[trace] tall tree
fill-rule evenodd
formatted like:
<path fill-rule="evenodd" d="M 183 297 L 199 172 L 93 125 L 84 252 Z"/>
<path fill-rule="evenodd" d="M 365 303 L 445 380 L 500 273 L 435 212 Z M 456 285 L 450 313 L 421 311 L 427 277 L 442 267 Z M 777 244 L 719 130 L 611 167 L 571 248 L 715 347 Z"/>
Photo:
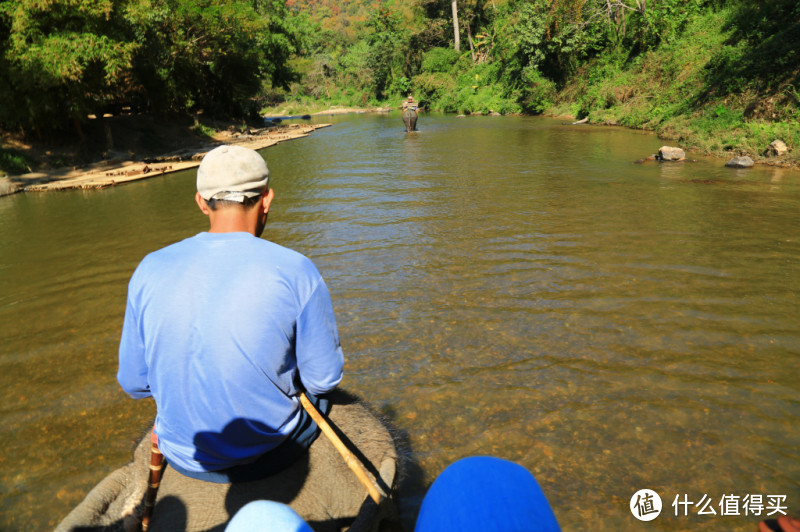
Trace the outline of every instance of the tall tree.
<path fill-rule="evenodd" d="M 460 51 L 460 35 L 458 15 L 457 0 L 452 0 L 451 5 L 453 22 L 454 32 L 454 47 L 455 51 Z"/>

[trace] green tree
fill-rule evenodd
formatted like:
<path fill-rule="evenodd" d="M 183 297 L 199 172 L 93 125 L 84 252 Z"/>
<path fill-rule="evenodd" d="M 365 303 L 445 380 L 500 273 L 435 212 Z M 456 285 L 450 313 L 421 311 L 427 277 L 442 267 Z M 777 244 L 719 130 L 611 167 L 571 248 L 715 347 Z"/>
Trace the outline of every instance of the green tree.
<path fill-rule="evenodd" d="M 210 113 L 240 116 L 252 113 L 258 106 L 255 100 L 267 84 L 286 86 L 293 78 L 288 59 L 299 50 L 300 34 L 292 15 L 281 0 L 88 0 L 21 0 L 0 3 L 0 122 L 5 128 L 62 132 L 71 124 L 80 132 L 89 115 L 128 105 L 161 113 L 205 110 Z"/>
<path fill-rule="evenodd" d="M 0 18 L 2 22 L 2 57 L 0 61 L 4 82 L 0 87 L 0 98 L 3 103 L 0 113 L 0 122 L 6 126 L 38 131 L 47 130 L 63 130 L 70 122 L 78 127 L 88 114 L 102 112 L 105 107 L 126 92 L 132 58 L 138 45 L 127 41 L 117 16 L 123 4 L 109 0 L 82 0 L 42 2 L 33 0 L 0 3 Z"/>
<path fill-rule="evenodd" d="M 533 2 L 521 1 L 506 5 L 501 12 L 501 19 L 498 24 L 498 44 L 495 48 L 494 58 L 503 63 L 505 72 L 505 83 L 514 86 L 524 81 L 523 71 L 534 69 L 549 79 L 561 84 L 573 73 L 581 61 L 599 52 L 607 43 L 601 21 L 591 16 L 587 9 L 587 3 L 576 0 L 534 0 Z"/>
<path fill-rule="evenodd" d="M 381 7 L 375 15 L 368 21 L 367 26 L 371 31 L 367 38 L 370 49 L 367 63 L 372 72 L 373 93 L 375 97 L 382 99 L 389 96 L 390 87 L 394 87 L 397 78 L 402 77 L 402 72 L 405 37 L 400 27 L 400 21 L 396 14 L 386 7 Z"/>
<path fill-rule="evenodd" d="M 288 66 L 288 58 L 298 50 L 299 37 L 283 4 L 276 0 L 267 0 L 218 2 L 214 0 L 140 0 L 128 13 L 128 22 L 135 32 L 133 37 L 138 45 L 134 68 L 150 106 L 156 112 L 203 110 L 210 113 L 239 116 L 251 113 L 256 108 L 252 100 L 260 91 L 264 80 L 284 86 L 291 80 L 292 74 Z"/>

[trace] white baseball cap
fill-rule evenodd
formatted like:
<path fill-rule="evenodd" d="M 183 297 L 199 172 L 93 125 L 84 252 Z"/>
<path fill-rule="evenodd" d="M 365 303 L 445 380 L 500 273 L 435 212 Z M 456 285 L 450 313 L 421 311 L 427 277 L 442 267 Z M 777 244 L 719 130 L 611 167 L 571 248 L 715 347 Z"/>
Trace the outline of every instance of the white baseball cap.
<path fill-rule="evenodd" d="M 242 202 L 247 198 L 251 198 L 259 195 L 268 187 L 269 173 L 266 162 L 262 156 L 254 150 L 240 146 L 222 145 L 208 152 L 203 158 L 197 170 L 197 190 L 205 200 L 220 200 Z"/>

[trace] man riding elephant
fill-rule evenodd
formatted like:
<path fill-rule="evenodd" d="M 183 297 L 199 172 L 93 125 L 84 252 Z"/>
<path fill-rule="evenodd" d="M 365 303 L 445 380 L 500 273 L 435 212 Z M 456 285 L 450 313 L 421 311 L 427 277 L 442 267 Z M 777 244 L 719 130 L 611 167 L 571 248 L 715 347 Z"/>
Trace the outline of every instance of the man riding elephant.
<path fill-rule="evenodd" d="M 384 498 L 380 505 L 376 504 L 335 445 L 327 438 L 320 436 L 302 457 L 275 474 L 250 482 L 216 483 L 186 477 L 168 466 L 162 473 L 147 532 L 196 532 L 221 531 L 237 512 L 252 501 L 275 501 L 288 505 L 318 532 L 340 532 L 347 523 L 349 532 L 364 532 L 383 529 L 374 525 L 396 519 L 396 510 L 390 497 L 401 465 L 389 430 L 360 397 L 338 388 L 327 396 L 332 406 L 325 420 L 340 433 L 347 437 L 346 446 L 355 453 Z M 150 437 L 144 437 L 136 447 L 132 461 L 112 472 L 99 482 L 86 496 L 56 527 L 55 532 L 133 532 L 143 529 L 143 517 L 146 513 L 148 483 L 152 480 L 151 444 Z"/>
<path fill-rule="evenodd" d="M 411 132 L 416 130 L 416 124 L 418 115 L 417 113 L 418 103 L 413 99 L 412 95 L 408 95 L 407 99 L 401 103 L 403 121 L 406 127 L 406 132 Z"/>
<path fill-rule="evenodd" d="M 320 431 L 301 407 L 297 397 L 302 390 L 326 413 L 329 405 L 322 395 L 333 390 L 342 379 L 343 358 L 330 295 L 320 274 L 308 257 L 261 238 L 275 192 L 268 187 L 269 171 L 260 153 L 239 146 L 220 146 L 206 154 L 198 169 L 196 202 L 201 212 L 209 218 L 210 229 L 147 255 L 131 277 L 119 352 L 118 382 L 132 398 L 154 397 L 157 409 L 154 432 L 169 466 L 189 478 L 220 483 L 251 481 L 269 476 L 290 465 L 305 452 Z"/>

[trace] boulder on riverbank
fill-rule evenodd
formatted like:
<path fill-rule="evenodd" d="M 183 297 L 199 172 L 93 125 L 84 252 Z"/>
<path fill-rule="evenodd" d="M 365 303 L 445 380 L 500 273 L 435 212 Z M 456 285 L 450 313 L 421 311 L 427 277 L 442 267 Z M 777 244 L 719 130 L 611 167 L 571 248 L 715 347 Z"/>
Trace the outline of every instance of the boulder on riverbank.
<path fill-rule="evenodd" d="M 8 195 L 13 194 L 20 191 L 21 187 L 17 184 L 13 182 L 7 177 L 0 177 L 0 196 L 4 196 Z"/>
<path fill-rule="evenodd" d="M 769 148 L 765 151 L 764 155 L 768 157 L 780 157 L 788 153 L 788 148 L 786 144 L 780 139 L 776 139 L 770 143 Z"/>
<path fill-rule="evenodd" d="M 754 166 L 754 161 L 748 156 L 737 156 L 729 160 L 725 165 L 726 167 L 737 168 L 749 168 Z"/>

